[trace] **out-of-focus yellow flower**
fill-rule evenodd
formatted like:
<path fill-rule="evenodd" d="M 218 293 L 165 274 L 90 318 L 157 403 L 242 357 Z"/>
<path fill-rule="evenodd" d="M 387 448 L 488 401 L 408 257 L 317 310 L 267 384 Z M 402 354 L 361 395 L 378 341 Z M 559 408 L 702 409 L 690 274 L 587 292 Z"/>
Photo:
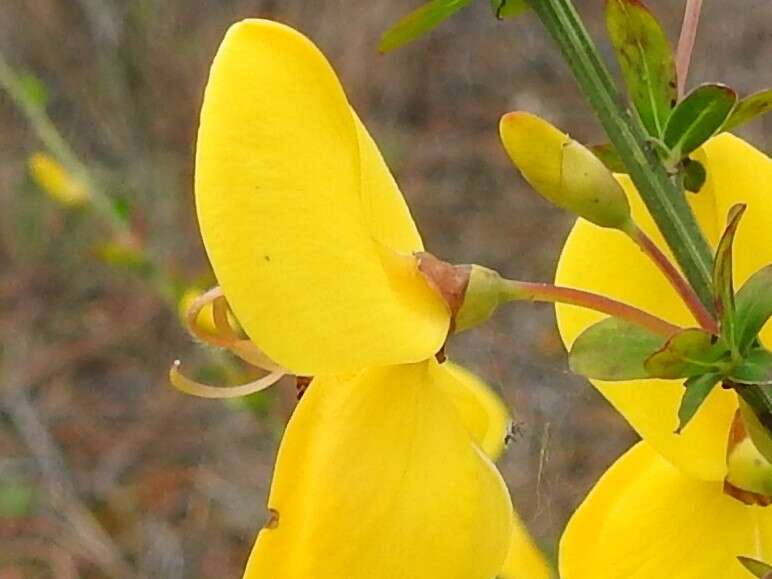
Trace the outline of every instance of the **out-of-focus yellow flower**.
<path fill-rule="evenodd" d="M 560 544 L 560 575 L 562 579 L 746 579 L 750 576 L 737 560 L 739 554 L 762 560 L 772 560 L 772 508 L 746 505 L 723 493 L 721 482 L 700 480 L 685 474 L 661 456 L 647 442 L 641 442 L 618 460 L 603 476 L 570 520 Z"/>
<path fill-rule="evenodd" d="M 726 457 L 729 431 L 738 403 L 734 392 L 716 388 L 694 418 L 681 434 L 674 434 L 678 424 L 677 411 L 683 392 L 682 380 L 640 380 L 612 383 L 594 380 L 593 384 L 627 419 L 640 435 L 669 461 L 689 475 L 708 481 L 723 481 L 727 474 Z M 688 196 L 698 220 L 709 241 L 715 245 L 723 228 L 729 208 L 738 203 L 746 203 L 748 208 L 735 240 L 734 261 L 735 287 L 740 287 L 748 277 L 772 261 L 772 197 L 769 192 L 772 181 L 772 162 L 767 156 L 730 134 L 722 134 L 706 144 L 696 157 L 707 169 L 707 181 L 700 193 Z M 620 232 L 598 228 L 580 218 L 567 239 L 561 256 L 556 277 L 557 284 L 593 291 L 636 306 L 682 327 L 696 327 L 694 319 L 668 282 L 632 241 Z M 558 325 L 564 342 L 568 347 L 585 328 L 603 317 L 594 311 L 559 304 L 557 308 Z M 627 177 L 620 177 L 631 201 L 634 220 L 664 249 L 665 243 Z M 760 336 L 767 346 L 772 345 L 772 324 L 767 324 Z"/>
<path fill-rule="evenodd" d="M 445 303 L 420 275 L 414 253 L 423 249 L 421 239 L 402 196 L 371 137 L 353 111 L 332 68 L 318 49 L 300 33 L 272 21 L 246 20 L 230 28 L 214 60 L 203 103 L 197 149 L 195 184 L 197 212 L 206 250 L 229 304 L 248 335 L 272 360 L 296 374 L 313 375 L 347 372 L 377 366 L 417 362 L 435 355 L 447 336 L 451 316 Z"/>
<path fill-rule="evenodd" d="M 66 206 L 79 206 L 89 202 L 90 194 L 88 188 L 51 156 L 42 152 L 37 152 L 30 156 L 28 163 L 29 172 L 36 184 L 54 200 Z"/>

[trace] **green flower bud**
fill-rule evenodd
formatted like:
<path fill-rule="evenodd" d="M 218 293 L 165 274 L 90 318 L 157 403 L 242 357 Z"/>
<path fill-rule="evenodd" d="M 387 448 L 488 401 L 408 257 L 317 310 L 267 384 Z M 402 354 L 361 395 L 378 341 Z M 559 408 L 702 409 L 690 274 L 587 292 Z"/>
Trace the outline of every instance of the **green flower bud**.
<path fill-rule="evenodd" d="M 568 210 L 601 227 L 626 230 L 630 225 L 630 207 L 624 190 L 604 164 L 587 148 L 539 117 L 525 112 L 513 112 L 502 117 L 500 124 L 500 135 L 507 153 L 529 183 L 538 193 L 559 207 Z"/>

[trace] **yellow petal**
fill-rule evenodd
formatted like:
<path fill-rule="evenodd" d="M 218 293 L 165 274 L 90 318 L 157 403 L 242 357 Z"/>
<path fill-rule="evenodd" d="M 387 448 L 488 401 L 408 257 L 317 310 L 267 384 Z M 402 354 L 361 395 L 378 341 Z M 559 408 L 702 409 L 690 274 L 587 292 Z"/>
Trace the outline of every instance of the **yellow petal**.
<path fill-rule="evenodd" d="M 448 378 L 437 382 L 454 404 L 471 437 L 486 455 L 496 461 L 504 450 L 506 437 L 511 424 L 510 414 L 500 397 L 478 377 L 461 366 L 448 361 L 441 366 L 448 374 Z"/>
<path fill-rule="evenodd" d="M 541 552 L 534 543 L 527 529 L 519 517 L 515 514 L 514 527 L 510 549 L 503 567 L 498 576 L 502 579 L 550 579 L 552 575 L 550 568 Z"/>
<path fill-rule="evenodd" d="M 661 457 L 647 443 L 639 443 L 615 463 L 603 476 L 570 520 L 560 544 L 560 573 L 562 579 L 746 579 L 750 576 L 735 559 L 739 554 L 766 560 L 772 559 L 772 509 L 746 506 L 723 493 L 721 483 L 700 481 L 683 474 Z"/>
<path fill-rule="evenodd" d="M 248 20 L 231 26 L 214 60 L 203 103 L 196 161 L 196 205 L 205 247 L 229 303 L 248 335 L 277 363 L 299 374 L 337 373 L 385 364 L 420 361 L 432 355 L 443 344 L 450 317 L 444 304 L 419 275 L 413 257 L 398 258 L 396 253 L 422 249 L 405 205 L 372 143 L 358 125 L 338 80 L 326 59 L 308 39 L 286 26 L 263 20 Z"/>
<path fill-rule="evenodd" d="M 274 523 L 260 532 L 243 577 L 251 579 L 491 579 L 501 567 L 510 541 L 512 509 L 504 483 L 489 459 L 475 446 L 440 384 L 449 374 L 433 361 L 418 364 L 370 369 L 350 378 L 320 377 L 312 382 L 291 418 L 281 444 L 269 502 L 276 515 Z"/>
<path fill-rule="evenodd" d="M 709 168 L 707 181 L 703 190 L 714 200 L 716 207 L 717 228 L 723 229 L 729 209 L 737 203 L 746 203 L 748 208 L 742 220 L 735 239 L 734 264 L 734 281 L 737 289 L 755 272 L 772 262 L 772 160 L 766 155 L 740 139 L 728 133 L 724 133 L 711 140 L 699 153 L 697 158 Z M 761 335 L 766 344 L 772 346 L 772 323 L 768 323 Z"/>
<path fill-rule="evenodd" d="M 603 394 L 628 420 L 635 429 L 665 457 L 691 475 L 706 480 L 722 481 L 726 473 L 725 459 L 729 429 L 736 407 L 736 399 L 733 393 L 720 389 L 715 390 L 693 420 L 680 435 L 672 434 L 677 425 L 677 409 L 684 389 L 679 381 L 640 380 L 610 383 L 592 381 Z M 579 219 L 566 241 L 558 267 L 556 283 L 594 291 L 634 305 L 679 325 L 694 326 L 695 322 L 674 291 L 655 267 L 626 236 L 618 232 L 601 229 Z M 738 261 L 738 273 L 746 276 L 748 255 L 766 251 L 765 264 L 772 255 L 772 212 L 769 208 L 772 200 L 767 194 L 767 205 L 761 202 L 761 188 L 768 174 L 756 167 L 759 153 L 747 150 L 734 142 L 734 138 L 721 136 L 706 145 L 709 182 L 700 193 L 688 197 L 709 240 L 715 244 L 725 220 L 725 212 L 720 212 L 732 202 L 725 201 L 718 207 L 718 200 L 725 195 L 737 202 L 747 194 L 738 191 L 753 190 L 757 213 L 768 219 L 764 232 L 755 234 L 759 237 L 766 235 L 765 250 L 750 245 L 748 236 L 760 226 L 741 225 L 747 237 L 738 240 L 735 251 Z M 559 330 L 567 347 L 588 326 L 602 317 L 598 314 L 570 306 L 557 306 Z M 620 178 L 627 189 L 636 222 L 664 249 L 664 242 L 629 180 Z M 735 189 L 731 180 L 717 181 L 726 171 L 741 187 Z M 732 159 L 741 159 L 730 168 L 722 167 Z M 747 158 L 757 159 L 749 166 Z"/>

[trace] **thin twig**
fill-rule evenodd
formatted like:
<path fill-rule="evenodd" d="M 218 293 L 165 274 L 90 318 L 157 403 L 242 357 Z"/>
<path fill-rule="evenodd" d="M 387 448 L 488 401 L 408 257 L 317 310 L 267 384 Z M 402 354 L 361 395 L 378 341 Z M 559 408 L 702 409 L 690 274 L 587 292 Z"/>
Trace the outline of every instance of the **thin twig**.
<path fill-rule="evenodd" d="M 699 24 L 703 0 L 687 0 L 686 4 L 684 17 L 677 49 L 676 62 L 678 89 L 678 94 L 679 100 L 685 93 L 686 82 L 688 75 L 693 51 Z"/>
<path fill-rule="evenodd" d="M 5 341 L 2 363 L 4 374 L 0 387 L 0 403 L 6 412 L 24 444 L 38 464 L 52 504 L 58 513 L 70 526 L 97 566 L 111 578 L 126 579 L 136 576 L 130 566 L 123 558 L 120 550 L 92 513 L 82 502 L 79 497 L 61 452 L 29 397 L 21 367 L 13 362 L 27 359 L 27 345 L 24 339 L 17 337 L 12 341 Z"/>

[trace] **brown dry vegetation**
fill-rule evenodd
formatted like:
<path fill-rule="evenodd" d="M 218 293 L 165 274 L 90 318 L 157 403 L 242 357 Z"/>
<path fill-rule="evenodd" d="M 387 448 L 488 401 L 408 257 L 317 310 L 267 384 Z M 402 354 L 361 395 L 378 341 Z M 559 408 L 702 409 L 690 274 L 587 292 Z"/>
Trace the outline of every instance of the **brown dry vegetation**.
<path fill-rule="evenodd" d="M 134 227 L 148 253 L 176 280 L 189 282 L 210 276 L 192 212 L 191 179 L 196 117 L 209 62 L 227 24 L 246 16 L 273 17 L 303 30 L 322 47 L 340 74 L 351 99 L 376 136 L 407 197 L 430 250 L 449 260 L 487 264 L 513 277 L 548 281 L 572 218 L 554 209 L 528 190 L 507 161 L 497 138 L 498 117 L 511 109 L 529 109 L 552 120 L 583 141 L 596 142 L 601 135 L 534 17 L 502 24 L 492 19 L 483 0 L 423 41 L 384 58 L 375 52 L 379 34 L 417 1 L 283 0 L 3 0 L 0 4 L 0 51 L 12 65 L 37 74 L 51 93 L 48 111 L 84 163 L 97 172 L 107 194 L 128 200 Z M 166 385 L 166 371 L 173 358 L 180 357 L 201 374 L 227 384 L 243 378 L 238 366 L 193 344 L 151 280 L 96 259 L 93 248 L 110 234 L 92 210 L 62 210 L 34 187 L 26 173 L 26 157 L 42 146 L 11 102 L 0 92 L 0 577 L 113 577 L 214 578 L 236 577 L 262 520 L 276 444 L 294 402 L 293 384 L 286 382 L 255 401 L 251 409 L 185 397 Z M 518 305 L 501 312 L 492 324 L 453 341 L 450 352 L 501 390 L 523 430 L 501 463 L 517 505 L 542 546 L 551 554 L 566 518 L 602 470 L 635 439 L 624 423 L 582 379 L 569 375 L 550 307 Z M 772 9 L 769 0 L 708 1 L 692 81 L 724 80 L 744 93 L 771 84 Z M 675 37 L 681 1 L 650 2 Z M 579 1 L 597 36 L 601 36 L 600 0 Z M 759 147 L 769 146 L 769 119 L 744 131 Z"/>

